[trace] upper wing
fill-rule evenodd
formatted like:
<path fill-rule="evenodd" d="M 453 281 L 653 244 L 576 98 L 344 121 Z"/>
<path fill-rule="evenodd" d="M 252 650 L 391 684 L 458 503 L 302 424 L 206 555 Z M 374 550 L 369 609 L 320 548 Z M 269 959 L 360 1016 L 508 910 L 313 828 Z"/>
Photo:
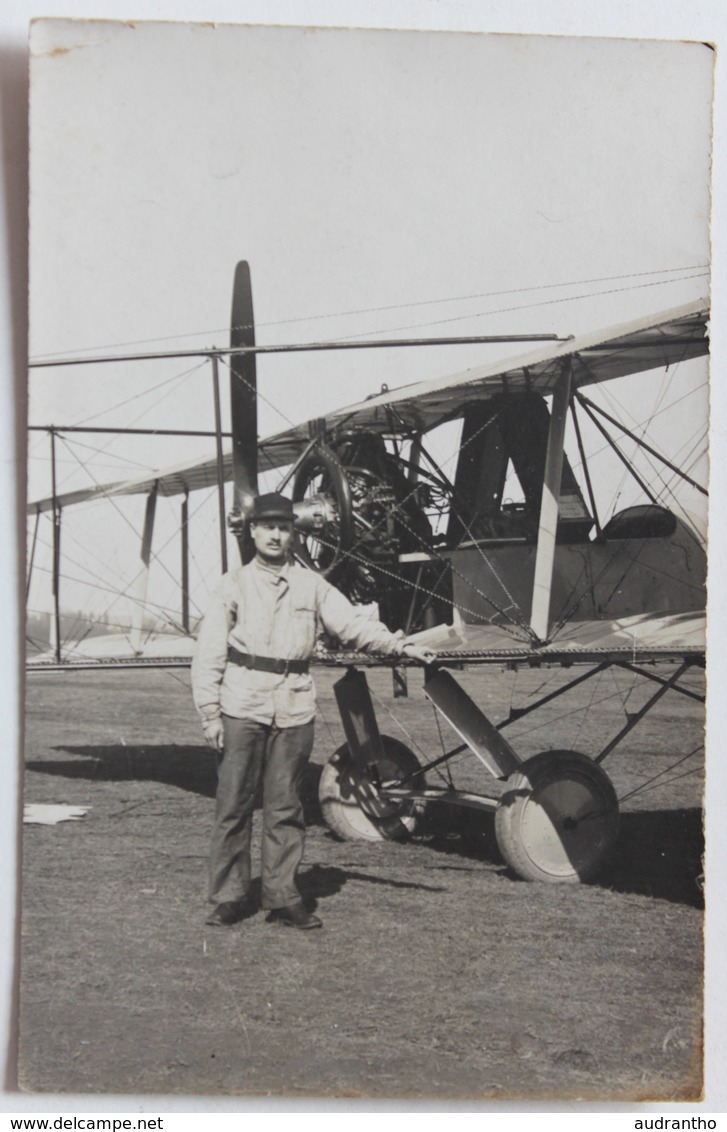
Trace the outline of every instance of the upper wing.
<path fill-rule="evenodd" d="M 709 310 L 705 300 L 695 302 L 624 324 L 544 346 L 512 360 L 474 368 L 447 377 L 414 384 L 380 394 L 327 415 L 326 423 L 333 427 L 355 421 L 356 428 L 382 432 L 392 429 L 391 409 L 399 422 L 414 431 L 425 431 L 453 416 L 468 402 L 488 394 L 534 390 L 544 395 L 552 392 L 565 358 L 572 357 L 574 386 L 579 387 L 671 365 L 707 354 L 709 349 L 707 330 Z M 266 441 L 271 448 L 296 438 L 298 444 L 309 435 L 305 424 Z"/>
<path fill-rule="evenodd" d="M 544 395 L 551 392 L 565 358 L 573 358 L 574 386 L 579 387 L 663 367 L 708 354 L 707 327 L 709 312 L 707 301 L 702 300 L 630 322 L 544 346 L 510 361 L 472 368 L 448 377 L 417 383 L 382 393 L 329 414 L 325 420 L 329 428 L 342 428 L 355 424 L 356 428 L 379 433 L 390 432 L 393 427 L 412 432 L 424 432 L 457 415 L 468 402 L 506 390 L 519 393 L 530 388 Z M 177 466 L 120 483 L 100 485 L 56 497 L 61 507 L 102 497 L 149 493 L 156 484 L 159 495 L 174 495 L 214 486 L 217 481 L 217 459 L 209 459 Z M 310 440 L 308 422 L 259 441 L 260 470 L 283 468 L 293 463 Z M 29 514 L 52 509 L 52 496 L 28 503 Z M 233 477 L 232 453 L 227 453 L 223 460 L 223 477 L 227 481 Z"/>

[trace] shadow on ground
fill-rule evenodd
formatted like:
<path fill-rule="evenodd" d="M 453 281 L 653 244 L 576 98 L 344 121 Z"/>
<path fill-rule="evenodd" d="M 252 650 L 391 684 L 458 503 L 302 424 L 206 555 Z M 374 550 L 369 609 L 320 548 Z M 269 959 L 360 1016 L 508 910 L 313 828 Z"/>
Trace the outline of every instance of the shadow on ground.
<path fill-rule="evenodd" d="M 217 779 L 215 754 L 206 746 L 170 745 L 136 746 L 115 745 L 103 746 L 65 746 L 54 749 L 75 757 L 67 759 L 30 760 L 26 762 L 26 771 L 70 779 L 97 782 L 151 781 L 188 791 L 210 798 L 215 796 Z M 310 825 L 323 823 L 318 800 L 318 786 L 322 767 L 311 763 L 307 767 L 302 789 L 306 824 Z"/>
<path fill-rule="evenodd" d="M 615 891 L 653 896 L 703 909 L 703 868 L 704 839 L 701 808 L 660 811 L 646 811 L 621 814 L 616 851 L 604 883 Z"/>
<path fill-rule="evenodd" d="M 596 883 L 617 892 L 648 896 L 698 908 L 703 908 L 702 879 L 704 843 L 701 808 L 629 812 L 621 814 L 618 841 L 613 857 Z M 216 767 L 213 752 L 202 746 L 169 745 L 148 746 L 85 746 L 56 748 L 74 758 L 29 761 L 26 768 L 31 772 L 97 782 L 153 781 L 213 798 L 216 786 Z M 493 815 L 444 805 L 430 807 L 416 837 L 437 852 L 486 861 L 505 868 L 495 837 Z M 302 787 L 306 824 L 323 825 L 318 799 L 318 786 L 322 767 L 309 763 Z M 379 878 L 371 878 L 372 883 L 381 883 Z"/>
<path fill-rule="evenodd" d="M 439 893 L 446 891 L 446 886 L 425 884 L 417 882 L 401 881 L 394 878 L 375 875 L 356 869 L 331 866 L 313 865 L 299 873 L 298 882 L 304 900 L 308 906 L 315 907 L 318 901 L 337 894 L 350 879 L 376 886 L 398 890 L 412 890 Z"/>
<path fill-rule="evenodd" d="M 25 763 L 27 771 L 78 780 L 97 782 L 153 781 L 214 798 L 216 786 L 216 768 L 214 755 L 209 748 L 202 746 L 182 746 L 171 744 L 147 746 L 65 746 L 54 749 L 75 757 L 68 759 L 29 760 Z"/>
<path fill-rule="evenodd" d="M 618 841 L 613 855 L 594 884 L 621 893 L 647 896 L 699 908 L 704 906 L 702 885 L 704 842 L 701 808 L 630 812 L 620 814 Z M 494 815 L 442 806 L 430 809 L 421 833 L 431 848 L 441 852 L 481 860 L 507 868 L 498 848 L 494 827 Z"/>

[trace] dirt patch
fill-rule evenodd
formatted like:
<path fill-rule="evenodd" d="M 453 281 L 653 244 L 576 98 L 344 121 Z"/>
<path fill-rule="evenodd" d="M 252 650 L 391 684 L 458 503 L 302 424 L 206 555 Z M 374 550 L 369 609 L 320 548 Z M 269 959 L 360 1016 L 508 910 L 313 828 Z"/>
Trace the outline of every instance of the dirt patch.
<path fill-rule="evenodd" d="M 29 678 L 26 800 L 90 806 L 83 822 L 26 827 L 24 844 L 21 1066 L 22 1087 L 35 1091 L 449 1098 L 696 1099 L 701 1091 L 702 945 L 701 887 L 702 707 L 673 694 L 604 763 L 624 803 L 617 854 L 598 884 L 572 886 L 528 884 L 511 876 L 497 852 L 490 819 L 446 807 L 430 808 L 414 839 L 406 844 L 338 842 L 322 823 L 316 797 L 321 765 L 343 740 L 330 688 L 338 673 L 319 674 L 320 712 L 316 750 L 306 783 L 308 839 L 301 889 L 325 922 L 322 932 L 298 933 L 267 925 L 261 913 L 229 930 L 204 927 L 205 867 L 215 781 L 214 758 L 202 744 L 184 673 L 37 675 Z M 625 673 L 609 673 L 552 704 L 508 729 L 508 738 L 523 755 L 553 747 L 598 752 L 648 694 Z M 434 758 L 441 750 L 438 726 L 414 674 L 409 699 L 392 701 L 390 674 L 378 671 L 371 677 L 381 728 Z M 463 673 L 465 687 L 496 721 L 569 679 L 559 671 Z M 492 785 L 474 757 L 457 759 L 457 785 L 476 791 Z"/>

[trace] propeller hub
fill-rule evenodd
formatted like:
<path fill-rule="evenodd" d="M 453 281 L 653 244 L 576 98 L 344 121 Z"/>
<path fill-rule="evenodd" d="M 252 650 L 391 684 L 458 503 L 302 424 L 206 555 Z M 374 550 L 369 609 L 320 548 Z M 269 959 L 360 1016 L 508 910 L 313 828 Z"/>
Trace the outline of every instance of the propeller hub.
<path fill-rule="evenodd" d="M 332 496 L 324 493 L 318 493 L 294 502 L 295 526 L 298 531 L 305 535 L 315 535 L 323 532 L 329 524 L 338 521 L 338 512 L 335 501 Z"/>

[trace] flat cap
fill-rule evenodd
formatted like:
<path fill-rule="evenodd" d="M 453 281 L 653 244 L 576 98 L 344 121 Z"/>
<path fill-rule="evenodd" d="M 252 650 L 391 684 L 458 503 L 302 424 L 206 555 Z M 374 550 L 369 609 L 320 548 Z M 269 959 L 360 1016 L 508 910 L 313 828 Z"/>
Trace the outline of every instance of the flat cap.
<path fill-rule="evenodd" d="M 284 520 L 292 523 L 295 517 L 292 501 L 281 494 L 274 492 L 260 495 L 255 498 L 249 517 L 252 522 L 274 519 Z"/>

